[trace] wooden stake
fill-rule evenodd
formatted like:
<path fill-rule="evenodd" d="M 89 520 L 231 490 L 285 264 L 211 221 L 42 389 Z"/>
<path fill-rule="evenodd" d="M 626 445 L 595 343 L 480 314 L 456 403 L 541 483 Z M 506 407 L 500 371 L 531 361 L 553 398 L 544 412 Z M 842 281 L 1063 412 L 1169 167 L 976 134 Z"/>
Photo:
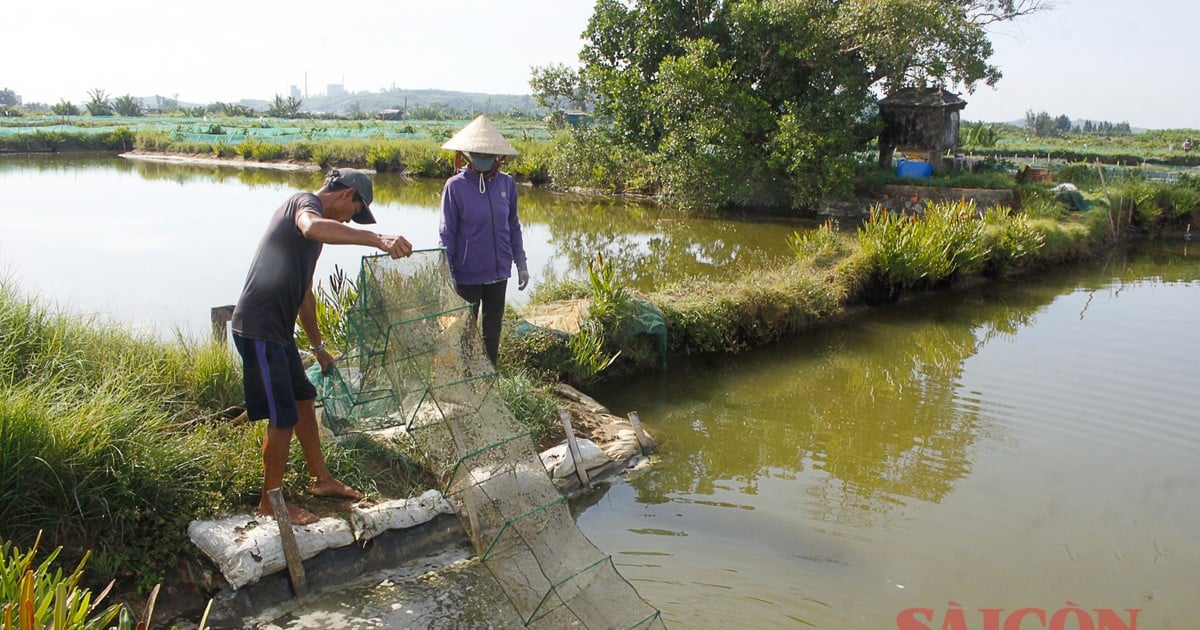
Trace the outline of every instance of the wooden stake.
<path fill-rule="evenodd" d="M 586 467 L 583 463 L 582 458 L 576 437 L 573 430 L 569 411 L 563 410 L 560 413 L 560 419 L 564 428 L 568 444 L 569 450 L 572 456 L 576 473 L 584 487 L 590 487 L 590 482 L 586 471 Z"/>
<path fill-rule="evenodd" d="M 307 586 L 305 572 L 290 520 L 290 516 L 280 488 L 268 490 L 268 495 L 279 530 L 286 563 L 294 590 L 297 596 L 307 595 Z"/>
<path fill-rule="evenodd" d="M 627 416 L 631 422 L 642 453 L 643 455 L 653 448 L 651 441 L 644 431 L 640 422 L 639 413 L 635 410 L 629 412 Z"/>
<path fill-rule="evenodd" d="M 1110 234 L 1115 240 L 1116 236 L 1116 223 L 1113 218 L 1111 203 L 1111 199 L 1108 194 L 1104 172 L 1102 165 L 1098 157 L 1097 157 L 1095 161 L 1102 185 L 1104 195 L 1109 207 L 1108 210 L 1108 215 L 1110 226 Z"/>

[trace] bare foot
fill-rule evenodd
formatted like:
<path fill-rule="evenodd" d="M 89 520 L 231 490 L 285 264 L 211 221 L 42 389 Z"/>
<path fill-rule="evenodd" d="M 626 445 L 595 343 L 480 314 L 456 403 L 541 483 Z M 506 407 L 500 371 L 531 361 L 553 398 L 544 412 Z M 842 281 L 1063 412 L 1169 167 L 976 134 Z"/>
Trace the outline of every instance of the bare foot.
<path fill-rule="evenodd" d="M 313 482 L 308 489 L 309 494 L 320 497 L 347 498 L 357 501 L 363 499 L 365 495 L 349 486 L 333 478 L 323 480 L 318 480 Z"/>
<path fill-rule="evenodd" d="M 308 525 L 317 522 L 319 519 L 315 514 L 303 508 L 291 504 L 287 504 L 289 516 L 289 520 L 292 525 L 299 526 Z M 269 504 L 264 508 L 261 504 L 258 510 L 258 515 L 263 516 L 274 517 L 274 512 Z"/>

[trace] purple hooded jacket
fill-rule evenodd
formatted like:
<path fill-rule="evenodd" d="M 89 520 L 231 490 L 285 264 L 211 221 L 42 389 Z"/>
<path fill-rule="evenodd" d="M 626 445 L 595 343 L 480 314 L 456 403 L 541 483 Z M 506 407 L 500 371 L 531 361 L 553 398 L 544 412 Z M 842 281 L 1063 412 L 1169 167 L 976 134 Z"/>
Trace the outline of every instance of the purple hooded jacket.
<path fill-rule="evenodd" d="M 479 173 L 464 168 L 447 180 L 442 193 L 442 214 L 439 230 L 441 244 L 445 249 L 453 280 L 459 284 L 485 284 L 509 278 L 514 261 L 519 271 L 528 270 L 517 208 L 517 188 L 511 176 L 498 171 L 485 180 L 486 192 L 480 193 Z"/>

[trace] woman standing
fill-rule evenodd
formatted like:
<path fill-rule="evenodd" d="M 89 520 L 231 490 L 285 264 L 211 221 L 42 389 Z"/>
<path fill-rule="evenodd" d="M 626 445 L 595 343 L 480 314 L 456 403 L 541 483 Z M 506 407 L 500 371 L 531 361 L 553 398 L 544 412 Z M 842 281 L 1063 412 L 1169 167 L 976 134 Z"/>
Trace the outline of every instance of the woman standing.
<path fill-rule="evenodd" d="M 466 161 L 466 165 L 447 180 L 442 193 L 442 214 L 439 232 L 458 295 L 475 305 L 477 315 L 482 309 L 482 334 L 486 351 L 494 366 L 497 360 L 507 285 L 514 262 L 518 271 L 518 290 L 525 290 L 529 277 L 517 207 L 517 190 L 513 177 L 498 170 L 507 156 L 516 156 L 517 152 L 485 115 L 480 115 L 443 145 L 443 149 L 456 151 L 456 165 Z"/>

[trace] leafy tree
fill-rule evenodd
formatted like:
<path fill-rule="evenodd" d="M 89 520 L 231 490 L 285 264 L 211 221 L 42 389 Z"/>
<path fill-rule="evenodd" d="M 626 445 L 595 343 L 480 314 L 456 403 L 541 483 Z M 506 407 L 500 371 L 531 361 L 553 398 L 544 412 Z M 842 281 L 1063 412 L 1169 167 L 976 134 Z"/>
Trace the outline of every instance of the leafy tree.
<path fill-rule="evenodd" d="M 241 104 L 217 102 L 208 106 L 207 111 L 223 115 L 229 117 L 249 117 L 254 116 L 254 110 L 247 106 Z"/>
<path fill-rule="evenodd" d="M 369 116 L 359 101 L 354 101 L 347 107 L 347 117 L 353 120 L 361 120 L 365 119 Z"/>
<path fill-rule="evenodd" d="M 61 99 L 59 103 L 51 106 L 51 112 L 56 115 L 65 116 L 77 116 L 81 114 L 81 110 L 74 104 L 63 99 Z"/>
<path fill-rule="evenodd" d="M 577 70 L 564 64 L 550 64 L 550 65 L 532 68 L 529 82 L 535 102 L 540 106 L 555 112 L 571 108 L 579 110 L 586 109 L 589 98 L 587 90 Z"/>
<path fill-rule="evenodd" d="M 1055 118 L 1054 125 L 1055 130 L 1061 133 L 1065 133 L 1070 132 L 1072 128 L 1072 124 L 1070 118 L 1064 114 Z"/>
<path fill-rule="evenodd" d="M 118 115 L 134 117 L 143 115 L 144 111 L 139 99 L 137 99 L 128 94 L 114 99 L 112 107 Z"/>
<path fill-rule="evenodd" d="M 0 106 L 14 106 L 19 104 L 18 101 L 17 95 L 14 90 L 7 88 L 2 88 L 0 91 Z"/>
<path fill-rule="evenodd" d="M 643 153 L 664 194 L 682 205 L 709 210 L 729 205 L 776 204 L 810 205 L 822 196 L 846 189 L 854 171 L 847 156 L 867 146 L 879 129 L 874 115 L 877 90 L 934 85 L 972 89 L 979 83 L 994 84 L 1002 74 L 986 61 L 993 54 L 986 26 L 1045 8 L 1041 0 L 662 0 L 598 0 L 586 30 L 579 81 L 594 99 L 596 115 L 611 121 L 608 142 Z M 535 71 L 535 91 L 544 98 L 568 94 L 570 73 L 554 67 Z"/>
<path fill-rule="evenodd" d="M 108 101 L 109 97 L 105 90 L 98 88 L 94 88 L 88 92 L 90 99 L 85 105 L 90 115 L 95 116 L 113 116 L 113 110 Z"/>
<path fill-rule="evenodd" d="M 298 118 L 303 101 L 291 95 L 285 99 L 282 95 L 276 94 L 267 111 L 268 116 L 280 118 Z"/>
<path fill-rule="evenodd" d="M 1027 110 L 1025 117 L 1025 127 L 1033 132 L 1035 136 L 1042 137 L 1050 136 L 1054 135 L 1055 127 L 1054 119 L 1045 111 L 1034 113 L 1033 110 Z"/>

